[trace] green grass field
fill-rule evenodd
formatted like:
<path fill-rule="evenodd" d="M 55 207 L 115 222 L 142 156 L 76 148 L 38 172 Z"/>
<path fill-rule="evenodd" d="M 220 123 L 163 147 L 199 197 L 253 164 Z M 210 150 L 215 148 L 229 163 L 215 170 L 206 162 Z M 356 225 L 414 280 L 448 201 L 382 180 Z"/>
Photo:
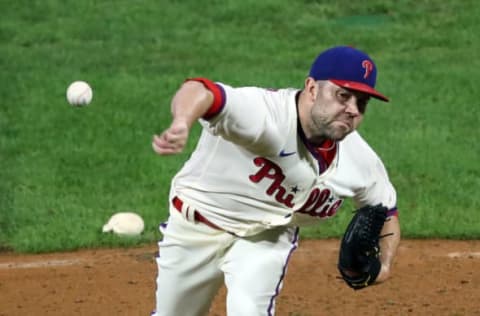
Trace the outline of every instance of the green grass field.
<path fill-rule="evenodd" d="M 41 252 L 93 247 L 127 246 L 153 242 L 161 238 L 156 226 L 167 217 L 169 181 L 193 149 L 199 130 L 197 125 L 186 153 L 175 157 L 158 157 L 151 150 L 151 137 L 169 124 L 171 96 L 186 77 L 202 76 L 234 85 L 257 85 L 267 87 L 301 87 L 312 61 L 321 50 L 334 45 L 352 45 L 368 52 L 379 66 L 378 89 L 392 98 L 389 106 L 373 100 L 360 131 L 383 159 L 398 192 L 403 237 L 480 238 L 480 207 L 476 193 L 480 188 L 479 108 L 477 83 L 480 79 L 479 4 L 475 1 L 412 0 L 328 1 L 245 0 L 203 1 L 62 1 L 56 0 L 34 1 L 1 1 L 0 38 L 0 179 L 0 248 L 24 252 Z M 122 238 L 101 233 L 101 227 L 113 212 L 133 210 L 141 214 L 146 223 L 145 233 L 137 238 Z M 95 90 L 92 104 L 84 108 L 73 108 L 66 103 L 65 94 L 68 84 L 75 80 L 87 80 Z M 348 203 L 331 223 L 303 230 L 305 238 L 339 237 L 352 213 Z"/>

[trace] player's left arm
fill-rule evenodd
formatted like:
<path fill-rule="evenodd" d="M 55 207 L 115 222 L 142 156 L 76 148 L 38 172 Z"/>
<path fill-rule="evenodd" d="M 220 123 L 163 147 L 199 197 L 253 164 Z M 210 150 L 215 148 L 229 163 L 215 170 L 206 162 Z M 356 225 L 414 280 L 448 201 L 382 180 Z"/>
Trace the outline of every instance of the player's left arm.
<path fill-rule="evenodd" d="M 397 213 L 395 215 L 388 217 L 381 232 L 381 236 L 385 235 L 386 236 L 380 239 L 380 259 L 382 266 L 379 274 L 376 280 L 376 283 L 381 283 L 388 279 L 392 274 L 392 267 L 394 259 L 395 258 L 400 241 L 401 233 L 399 221 Z"/>

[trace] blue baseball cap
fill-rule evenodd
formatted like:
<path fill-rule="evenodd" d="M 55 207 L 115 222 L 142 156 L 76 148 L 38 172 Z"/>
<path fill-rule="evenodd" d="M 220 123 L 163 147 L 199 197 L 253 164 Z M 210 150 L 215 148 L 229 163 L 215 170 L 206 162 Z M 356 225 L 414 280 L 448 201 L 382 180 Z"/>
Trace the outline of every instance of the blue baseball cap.
<path fill-rule="evenodd" d="M 328 49 L 320 54 L 315 60 L 311 67 L 309 76 L 317 80 L 328 80 L 337 85 L 347 89 L 363 92 L 383 101 L 388 102 L 388 98 L 374 89 L 376 81 L 377 70 L 373 61 L 366 53 L 349 46 L 339 46 Z"/>

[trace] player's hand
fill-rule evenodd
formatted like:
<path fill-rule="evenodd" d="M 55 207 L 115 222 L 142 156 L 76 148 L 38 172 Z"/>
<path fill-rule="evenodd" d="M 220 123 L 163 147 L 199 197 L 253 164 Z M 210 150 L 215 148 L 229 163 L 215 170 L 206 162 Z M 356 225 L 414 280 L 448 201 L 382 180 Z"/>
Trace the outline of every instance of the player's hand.
<path fill-rule="evenodd" d="M 188 137 L 189 133 L 189 127 L 187 123 L 183 121 L 174 120 L 168 129 L 164 131 L 159 135 L 153 135 L 152 147 L 155 152 L 160 155 L 167 155 L 176 154 L 182 152 L 187 142 Z"/>

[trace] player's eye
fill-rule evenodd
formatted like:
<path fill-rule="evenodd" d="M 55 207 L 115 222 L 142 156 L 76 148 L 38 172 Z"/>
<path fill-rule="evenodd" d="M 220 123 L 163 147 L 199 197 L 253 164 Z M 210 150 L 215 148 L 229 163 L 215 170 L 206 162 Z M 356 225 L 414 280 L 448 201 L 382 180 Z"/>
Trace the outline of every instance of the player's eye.
<path fill-rule="evenodd" d="M 356 96 L 356 104 L 359 112 L 363 114 L 365 113 L 369 100 L 369 96 L 365 96 L 362 94 L 356 94 L 351 91 L 344 89 L 340 89 L 336 91 L 336 97 L 339 102 L 343 104 L 347 102 L 352 98 Z"/>
<path fill-rule="evenodd" d="M 346 102 L 352 97 L 352 93 L 346 90 L 342 89 L 338 90 L 337 89 L 336 96 L 338 101 L 342 103 Z"/>

